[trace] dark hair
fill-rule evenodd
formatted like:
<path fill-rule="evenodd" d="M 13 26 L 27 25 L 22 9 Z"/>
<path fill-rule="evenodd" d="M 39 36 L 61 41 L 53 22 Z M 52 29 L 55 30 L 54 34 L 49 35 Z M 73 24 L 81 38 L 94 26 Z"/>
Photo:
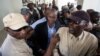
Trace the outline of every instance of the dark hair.
<path fill-rule="evenodd" d="M 99 12 L 93 11 L 95 12 L 92 12 L 90 13 L 91 17 L 95 18 L 93 17 L 99 17 Z"/>
<path fill-rule="evenodd" d="M 32 5 L 36 6 L 35 5 L 34 3 L 28 3 L 27 6 L 28 8 Z"/>
<path fill-rule="evenodd" d="M 97 23 L 97 21 L 98 21 L 100 16 L 99 12 L 95 11 L 90 13 L 90 18 L 92 22 L 93 23 Z"/>
<path fill-rule="evenodd" d="M 76 9 L 77 8 L 79 10 L 83 9 L 82 8 L 82 6 L 81 5 L 77 5 Z"/>
<path fill-rule="evenodd" d="M 22 16 L 23 15 L 27 15 L 31 13 L 29 11 L 27 8 L 22 8 L 21 11 Z"/>
<path fill-rule="evenodd" d="M 55 8 L 53 9 L 58 10 L 58 7 L 56 6 L 52 6 L 52 8 Z"/>
<path fill-rule="evenodd" d="M 64 9 L 63 8 L 62 13 L 70 13 L 69 9 Z"/>
<path fill-rule="evenodd" d="M 92 12 L 94 12 L 94 10 L 92 9 L 87 9 L 87 13 L 90 14 Z"/>
<path fill-rule="evenodd" d="M 45 13 L 46 18 L 48 16 L 46 15 L 53 13 L 54 12 L 58 12 L 53 8 L 46 8 Z"/>

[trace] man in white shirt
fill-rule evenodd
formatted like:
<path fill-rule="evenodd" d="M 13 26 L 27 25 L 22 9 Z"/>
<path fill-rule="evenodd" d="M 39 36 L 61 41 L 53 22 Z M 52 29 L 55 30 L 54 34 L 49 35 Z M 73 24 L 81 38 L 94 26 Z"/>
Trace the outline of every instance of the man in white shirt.
<path fill-rule="evenodd" d="M 33 31 L 28 25 L 24 18 L 21 14 L 17 13 L 11 13 L 9 14 L 3 18 L 3 21 L 5 29 L 6 30 L 8 34 L 7 33 L 7 38 L 5 40 L 1 48 L 2 56 L 33 56 L 32 51 L 28 46 L 25 41 L 25 39 L 26 39 L 31 36 L 31 35 Z"/>
<path fill-rule="evenodd" d="M 86 12 L 82 11 L 76 11 L 78 12 L 74 12 L 70 18 L 69 26 L 67 27 L 62 27 L 58 30 L 56 34 L 51 40 L 50 44 L 46 53 L 44 56 L 51 56 L 53 51 L 54 56 L 95 56 L 96 55 L 96 51 L 98 46 L 98 41 L 96 37 L 97 36 L 95 36 L 92 34 L 88 32 L 84 31 L 85 27 L 86 27 L 88 22 L 90 22 L 86 19 L 89 18 L 88 14 Z"/>

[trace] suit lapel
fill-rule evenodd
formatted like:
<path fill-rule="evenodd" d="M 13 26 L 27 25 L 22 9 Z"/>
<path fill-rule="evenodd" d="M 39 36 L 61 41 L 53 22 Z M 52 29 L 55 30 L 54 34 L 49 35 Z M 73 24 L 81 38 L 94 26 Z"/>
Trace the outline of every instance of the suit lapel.
<path fill-rule="evenodd" d="M 49 39 L 47 38 L 48 36 L 48 29 L 47 22 L 45 22 L 44 25 L 44 34 L 46 35 L 46 39 Z"/>

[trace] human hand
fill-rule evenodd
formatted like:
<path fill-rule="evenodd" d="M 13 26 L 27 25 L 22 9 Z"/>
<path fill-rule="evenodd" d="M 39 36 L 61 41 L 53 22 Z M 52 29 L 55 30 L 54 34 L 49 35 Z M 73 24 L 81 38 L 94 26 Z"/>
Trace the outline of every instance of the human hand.
<path fill-rule="evenodd" d="M 59 34 L 55 34 L 57 35 L 54 35 L 51 39 L 50 43 L 55 45 L 59 40 L 60 42 L 60 39 Z"/>

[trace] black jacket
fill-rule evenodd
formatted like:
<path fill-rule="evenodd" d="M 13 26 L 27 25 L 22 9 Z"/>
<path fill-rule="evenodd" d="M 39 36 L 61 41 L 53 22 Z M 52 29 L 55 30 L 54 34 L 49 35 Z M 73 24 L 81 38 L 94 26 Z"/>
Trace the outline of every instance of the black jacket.
<path fill-rule="evenodd" d="M 43 23 L 38 24 L 35 29 L 34 36 L 31 38 L 32 42 L 33 46 L 32 44 L 33 54 L 36 56 L 42 56 L 44 54 L 40 54 L 42 53 L 38 50 L 41 50 L 39 49 L 46 50 L 49 44 L 48 43 L 48 31 L 47 22 L 43 22 Z M 60 23 L 57 21 L 55 24 L 55 26 L 56 32 L 60 26 Z"/>

